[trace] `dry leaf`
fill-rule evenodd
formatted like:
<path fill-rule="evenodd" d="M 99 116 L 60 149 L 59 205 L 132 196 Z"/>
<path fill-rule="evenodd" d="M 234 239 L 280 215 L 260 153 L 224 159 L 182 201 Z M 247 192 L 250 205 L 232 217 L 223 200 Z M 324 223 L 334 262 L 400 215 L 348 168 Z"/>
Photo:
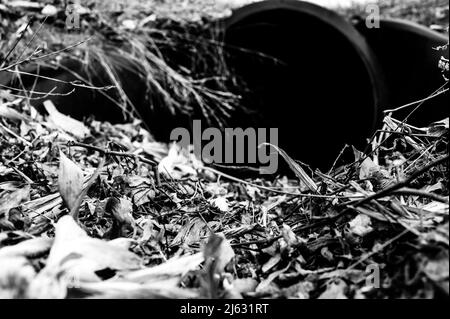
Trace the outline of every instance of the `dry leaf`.
<path fill-rule="evenodd" d="M 53 239 L 47 238 L 39 237 L 23 241 L 15 245 L 11 246 L 7 246 L 0 249 L 0 259 L 6 257 L 28 257 L 30 258 L 43 255 L 49 251 L 53 243 Z"/>
<path fill-rule="evenodd" d="M 194 299 L 199 297 L 198 291 L 191 289 L 185 289 L 171 286 L 153 285 L 154 284 L 143 285 L 134 283 L 118 281 L 117 282 L 105 281 L 106 282 L 90 283 L 85 283 L 80 286 L 80 290 L 86 293 L 93 295 L 97 298 L 126 299 Z"/>
<path fill-rule="evenodd" d="M 217 207 L 220 211 L 224 212 L 228 212 L 230 208 L 229 209 L 229 204 L 227 199 L 224 197 L 220 197 L 212 199 L 209 201 L 211 205 Z"/>
<path fill-rule="evenodd" d="M 4 104 L 0 104 L 0 117 L 3 117 L 13 121 L 20 121 L 27 122 L 31 120 L 26 116 L 23 115 L 14 109 L 10 107 L 5 103 Z"/>
<path fill-rule="evenodd" d="M 27 291 L 31 281 L 32 281 L 35 276 L 35 271 L 33 267 L 26 258 L 17 256 L 9 256 L 7 257 L 0 257 L 0 299 L 10 299 L 27 298 Z"/>
<path fill-rule="evenodd" d="M 368 158 L 365 158 L 361 164 L 360 168 L 359 177 L 361 179 L 371 178 L 374 173 L 380 170 L 380 166 L 374 163 L 371 158 L 367 157 Z"/>
<path fill-rule="evenodd" d="M 110 239 L 111 238 L 122 237 L 126 237 L 128 230 L 133 230 L 133 238 L 136 234 L 137 230 L 135 221 L 132 215 L 133 207 L 132 202 L 126 198 L 121 198 L 119 199 L 112 197 L 107 200 L 105 207 L 105 211 L 112 214 L 114 218 L 113 225 L 108 235 Z"/>
<path fill-rule="evenodd" d="M 23 202 L 29 200 L 30 194 L 30 185 L 24 185 L 24 186 L 15 190 L 11 192 L 4 192 L 0 193 L 0 218 L 4 213 L 7 217 L 10 209 L 17 207 Z"/>
<path fill-rule="evenodd" d="M 196 217 L 191 219 L 180 229 L 175 237 L 170 244 L 171 248 L 172 247 L 179 245 L 182 243 L 189 245 L 193 243 L 198 243 L 202 237 L 208 235 L 208 228 L 204 221 L 200 217 Z M 210 222 L 208 225 L 211 227 Z"/>
<path fill-rule="evenodd" d="M 222 284 L 224 292 L 223 297 L 225 299 L 243 299 L 242 294 L 238 291 L 235 288 L 233 284 L 228 281 L 228 279 L 224 279 Z"/>
<path fill-rule="evenodd" d="M 363 161 L 360 166 L 359 177 L 361 179 L 372 179 L 377 189 L 383 189 L 391 185 L 395 180 L 389 173 L 386 169 L 384 169 L 374 162 L 370 157 L 366 157 Z M 359 161 L 364 154 L 353 147 L 353 149 L 355 156 L 355 160 Z"/>
<path fill-rule="evenodd" d="M 164 286 L 169 287 L 175 287 L 179 282 L 182 276 L 188 272 L 197 269 L 204 260 L 203 253 L 198 253 L 193 255 L 188 255 L 180 257 L 174 257 L 159 265 L 152 267 L 131 272 L 123 276 L 124 280 L 125 280 L 137 283 L 148 284 L 164 283 Z"/>
<path fill-rule="evenodd" d="M 432 259 L 427 261 L 425 266 L 423 270 L 427 277 L 431 280 L 437 285 L 440 286 L 443 291 L 448 295 L 449 293 L 449 258 L 448 251 L 443 251 Z"/>
<path fill-rule="evenodd" d="M 446 119 L 432 123 L 427 129 L 427 134 L 430 135 L 439 137 L 449 132 L 449 118 L 446 118 Z"/>
<path fill-rule="evenodd" d="M 234 280 L 232 284 L 233 285 L 233 289 L 241 294 L 246 293 L 254 292 L 258 284 L 258 283 L 255 279 L 251 278 L 239 278 L 235 280 Z"/>
<path fill-rule="evenodd" d="M 233 249 L 228 241 L 223 234 L 212 234 L 209 239 L 204 249 L 204 254 L 205 260 L 214 260 L 214 273 L 219 273 L 223 272 L 227 264 L 234 258 L 235 254 Z"/>
<path fill-rule="evenodd" d="M 267 143 L 263 143 L 262 145 L 269 145 L 277 150 L 279 153 L 285 160 L 291 169 L 296 175 L 303 184 L 311 191 L 315 193 L 317 193 L 318 188 L 314 181 L 309 177 L 301 166 L 294 160 L 283 150 L 275 145 Z"/>
<path fill-rule="evenodd" d="M 319 299 L 348 299 L 345 294 L 345 290 L 347 289 L 347 286 L 344 281 L 339 279 L 330 283 L 327 287 L 326 291 L 321 294 L 318 298 Z"/>
<path fill-rule="evenodd" d="M 284 240 L 288 245 L 289 246 L 297 245 L 299 243 L 299 239 L 298 238 L 292 230 L 293 229 L 289 226 L 285 224 L 283 224 L 282 227 L 282 235 Z"/>
<path fill-rule="evenodd" d="M 176 180 L 188 176 L 197 177 L 197 169 L 201 168 L 202 164 L 199 160 L 195 158 L 195 155 L 190 153 L 186 148 L 182 148 L 178 145 L 174 143 L 170 148 L 167 156 L 162 159 L 158 165 L 158 171 L 162 174 L 167 175 L 171 178 Z"/>
<path fill-rule="evenodd" d="M 350 227 L 350 231 L 354 234 L 363 237 L 365 236 L 374 230 L 371 226 L 371 218 L 363 214 L 358 214 L 353 220 L 349 222 Z"/>
<path fill-rule="evenodd" d="M 93 260 L 97 265 L 98 269 L 110 268 L 118 270 L 135 269 L 140 268 L 140 264 L 141 260 L 135 255 L 127 250 L 103 240 L 89 237 L 84 230 L 82 230 L 70 216 L 62 216 L 55 226 L 55 241 L 50 253 L 46 266 L 58 266 L 65 258 L 71 254 L 77 254 L 84 258 Z"/>
<path fill-rule="evenodd" d="M 76 202 L 78 198 L 81 194 L 83 189 L 83 171 L 77 165 L 64 155 L 65 154 L 60 150 L 60 161 L 58 181 L 60 194 L 69 210 L 71 210 L 76 206 Z"/>
<path fill-rule="evenodd" d="M 281 257 L 280 254 L 276 254 L 276 255 L 271 257 L 262 267 L 262 272 L 265 273 L 267 272 L 274 267 L 281 261 Z"/>
<path fill-rule="evenodd" d="M 230 244 L 223 234 L 217 234 L 211 233 L 207 243 L 206 244 L 203 249 L 205 259 L 205 263 L 200 281 L 202 293 L 205 297 L 215 299 L 233 292 L 232 290 L 228 289 L 221 290 L 220 287 L 221 279 L 223 275 L 226 265 L 232 260 L 235 255 L 233 250 Z M 229 283 L 225 283 L 226 286 Z"/>
<path fill-rule="evenodd" d="M 32 282 L 29 289 L 29 295 L 34 298 L 64 298 L 67 293 L 67 289 L 70 285 L 79 284 L 86 282 L 93 282 L 101 280 L 97 275 L 98 271 L 108 269 L 112 270 L 123 271 L 139 269 L 141 265 L 141 261 L 139 257 L 123 248 L 99 239 L 91 238 L 77 224 L 71 216 L 62 216 L 55 226 L 55 239 L 48 258 L 46 266 L 36 277 Z"/>
<path fill-rule="evenodd" d="M 285 268 L 277 271 L 272 272 L 267 278 L 260 282 L 256 288 L 256 292 L 262 292 L 269 288 L 273 281 L 279 276 L 288 270 L 291 265 L 290 262 Z"/>
<path fill-rule="evenodd" d="M 77 138 L 82 139 L 89 135 L 90 133 L 89 129 L 81 122 L 59 112 L 56 108 L 54 104 L 49 99 L 43 102 L 44 106 L 49 115 L 48 120 L 51 124 L 65 132 L 66 132 Z"/>

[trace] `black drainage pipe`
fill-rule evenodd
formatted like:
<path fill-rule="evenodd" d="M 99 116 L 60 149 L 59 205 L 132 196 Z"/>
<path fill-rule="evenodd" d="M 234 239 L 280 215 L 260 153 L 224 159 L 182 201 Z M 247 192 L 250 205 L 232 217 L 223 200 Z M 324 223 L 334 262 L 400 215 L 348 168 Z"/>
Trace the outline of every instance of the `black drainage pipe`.
<path fill-rule="evenodd" d="M 384 19 L 380 21 L 380 28 L 368 28 L 364 20 L 357 21 L 355 26 L 366 39 L 379 61 L 386 80 L 387 91 L 389 95 L 389 105 L 383 105 L 383 109 L 394 109 L 412 102 L 426 98 L 442 87 L 448 87 L 448 83 L 438 67 L 442 55 L 448 59 L 448 47 L 439 50 L 436 48 L 444 46 L 448 43 L 448 37 L 417 24 L 401 20 Z M 418 126 L 426 126 L 431 122 L 440 120 L 448 116 L 448 102 L 449 94 L 445 93 L 426 101 L 408 118 L 408 123 Z M 397 118 L 403 120 L 415 109 L 418 104 L 414 104 L 393 114 Z"/>
<path fill-rule="evenodd" d="M 113 71 L 119 75 L 121 87 L 130 100 L 122 102 L 120 96 L 115 89 L 107 89 L 114 85 L 99 62 L 87 65 L 76 59 L 70 58 L 64 58 L 58 65 L 42 64 L 34 64 L 28 65 L 23 69 L 21 75 L 6 71 L 0 73 L 0 88 L 10 88 L 13 93 L 23 95 L 23 88 L 27 89 L 31 98 L 30 102 L 39 112 L 44 113 L 43 102 L 48 99 L 54 103 L 60 112 L 70 115 L 78 120 L 91 116 L 100 121 L 122 122 L 138 114 L 131 114 L 124 105 L 128 103 L 139 106 L 140 116 L 145 119 L 149 117 L 151 113 L 144 113 L 151 108 L 147 107 L 146 88 L 145 81 L 136 66 L 117 54 L 113 59 L 115 63 Z"/>
<path fill-rule="evenodd" d="M 384 82 L 377 60 L 365 40 L 352 26 L 337 14 L 324 8 L 305 2 L 272 0 L 249 5 L 237 10 L 225 24 L 225 42 L 228 54 L 227 63 L 247 89 L 243 91 L 243 104 L 251 114 L 241 114 L 235 117 L 234 125 L 264 127 L 275 127 L 279 129 L 279 145 L 294 157 L 317 167 L 328 167 L 346 143 L 356 144 L 361 147 L 374 130 L 379 118 L 379 106 L 386 104 Z"/>
<path fill-rule="evenodd" d="M 247 110 L 236 112 L 229 123 L 229 127 L 274 127 L 279 129 L 279 143 L 289 154 L 314 166 L 324 168 L 330 165 L 346 142 L 362 147 L 381 119 L 380 112 L 383 108 L 398 106 L 428 94 L 442 83 L 441 75 L 435 66 L 441 54 L 428 48 L 446 43 L 445 38 L 422 28 L 410 25 L 406 29 L 402 23 L 383 21 L 381 29 L 365 29 L 361 23 L 357 25 L 358 32 L 354 27 L 332 11 L 305 2 L 272 0 L 246 6 L 236 11 L 232 16 L 221 24 L 225 32 L 224 38 L 227 54 L 226 62 L 233 70 L 239 84 L 245 83 L 237 92 L 243 95 L 242 105 Z M 159 103 L 149 101 L 142 73 L 124 60 L 119 62 L 117 71 L 124 87 L 125 92 L 153 133 L 161 140 L 167 139 L 172 127 L 191 124 L 191 118 L 175 119 L 168 114 L 150 111 L 148 105 Z M 77 87 L 75 93 L 69 96 L 54 95 L 49 97 L 64 112 L 78 118 L 94 114 L 98 119 L 119 122 L 123 119 L 121 111 L 112 102 L 99 92 Z M 69 71 L 44 67 L 39 74 L 61 79 L 69 83 L 78 79 Z M 90 65 L 97 71 L 91 81 L 97 86 L 111 84 L 107 76 L 102 73 L 100 65 Z M 41 78 L 37 82 L 36 91 L 49 92 L 56 84 Z M 78 61 L 70 61 L 66 67 L 83 75 L 90 75 Z M 69 92 L 74 86 L 68 85 L 57 85 L 57 93 L 63 94 Z M 435 110 L 428 106 L 422 114 L 440 119 Z M 9 74 L 3 72 L 0 76 L 0 84 L 8 83 Z M 34 85 L 35 77 L 24 77 L 23 81 Z M 160 123 L 165 130 L 155 127 L 154 123 Z M 445 109 L 441 102 L 439 112 Z"/>

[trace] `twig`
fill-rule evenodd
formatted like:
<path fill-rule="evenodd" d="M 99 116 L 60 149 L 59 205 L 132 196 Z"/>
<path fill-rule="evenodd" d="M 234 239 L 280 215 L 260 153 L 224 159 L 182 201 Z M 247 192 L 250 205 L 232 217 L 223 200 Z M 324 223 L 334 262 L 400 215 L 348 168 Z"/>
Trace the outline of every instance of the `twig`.
<path fill-rule="evenodd" d="M 84 84 L 80 80 L 70 81 L 66 81 L 56 78 L 48 77 L 33 73 L 17 70 L 8 70 L 7 72 L 15 74 L 31 76 L 37 79 L 42 79 L 65 84 L 69 84 L 76 87 L 85 88 L 93 90 L 109 90 L 115 88 L 115 86 L 114 85 L 102 86 L 95 86 Z"/>
<path fill-rule="evenodd" d="M 95 151 L 97 151 L 102 154 L 122 157 L 126 157 L 135 159 L 137 158 L 141 161 L 152 166 L 156 166 L 158 164 L 154 161 L 146 158 L 142 156 L 130 153 L 106 150 L 99 147 L 82 143 L 73 141 L 68 142 L 68 147 L 81 147 Z"/>
<path fill-rule="evenodd" d="M 449 90 L 448 88 L 441 91 L 438 89 L 437 93 L 436 91 L 431 95 L 425 98 L 409 103 L 393 109 L 384 110 L 383 113 L 385 114 L 398 111 L 413 105 L 421 103 L 419 104 L 421 104 L 426 101 L 436 97 L 448 91 Z M 445 86 L 447 83 L 443 85 Z M 443 88 L 442 86 L 440 89 Z"/>
<path fill-rule="evenodd" d="M 328 170 L 327 175 L 330 175 L 333 170 L 334 170 L 337 164 L 337 163 L 343 154 L 344 152 L 349 146 L 348 144 L 345 144 L 343 148 L 341 150 L 338 156 L 336 157 L 334 162 L 333 163 L 332 167 Z"/>
<path fill-rule="evenodd" d="M 338 198 L 347 198 L 349 197 L 341 196 L 335 196 L 311 194 L 306 194 L 292 193 L 264 186 L 255 184 L 232 176 L 222 172 L 210 167 L 204 167 L 202 168 L 210 171 L 220 176 L 224 177 L 228 179 L 236 182 L 241 183 L 268 191 L 276 193 L 281 194 L 298 197 L 317 198 L 331 199 Z"/>
<path fill-rule="evenodd" d="M 20 60 L 24 53 L 25 53 L 26 49 L 30 47 L 31 45 L 31 44 L 38 35 L 40 31 L 44 25 L 48 18 L 48 16 L 46 16 L 43 20 L 39 26 L 38 30 L 37 31 L 33 33 L 33 35 L 26 45 L 25 46 L 22 51 L 17 58 L 17 60 Z"/>
<path fill-rule="evenodd" d="M 153 172 L 155 177 L 156 187 L 160 187 L 161 185 L 161 180 L 160 175 L 158 169 L 159 168 L 155 165 L 153 168 Z"/>
<path fill-rule="evenodd" d="M 342 276 L 349 271 L 353 269 L 360 264 L 375 254 L 380 252 L 393 243 L 408 233 L 407 229 L 404 230 L 404 231 L 387 241 L 383 244 L 379 246 L 375 249 L 369 253 L 366 254 L 362 257 L 356 262 L 352 264 L 348 267 L 341 273 L 341 277 Z M 324 286 L 328 285 L 331 281 L 332 282 L 333 278 L 328 279 L 323 285 Z"/>
<path fill-rule="evenodd" d="M 279 235 L 272 238 L 265 239 L 261 240 L 252 241 L 237 243 L 232 244 L 230 245 L 234 248 L 238 248 L 243 246 L 258 245 L 262 245 L 266 244 L 269 245 L 281 238 L 282 238 L 282 235 Z"/>
<path fill-rule="evenodd" d="M 393 194 L 398 195 L 410 195 L 424 197 L 429 198 L 433 200 L 447 204 L 449 203 L 448 197 L 441 196 L 433 193 L 427 192 L 420 190 L 408 188 L 401 188 L 401 189 L 394 191 Z"/>
<path fill-rule="evenodd" d="M 345 271 L 348 271 L 354 268 L 369 258 L 373 255 L 380 252 L 393 243 L 405 235 L 409 232 L 406 228 L 405 230 L 396 236 L 387 241 L 383 244 L 364 256 L 359 260 L 348 267 Z"/>
<path fill-rule="evenodd" d="M 42 60 L 49 57 L 57 55 L 65 51 L 67 51 L 84 43 L 90 40 L 92 37 L 87 38 L 87 39 L 80 41 L 65 48 L 55 51 L 39 56 L 34 56 L 34 53 L 28 57 L 4 67 L 0 68 L 0 72 L 5 71 L 11 69 L 16 66 L 22 64 L 26 62 L 31 62 L 39 60 Z"/>
<path fill-rule="evenodd" d="M 333 223 L 334 222 L 342 216 L 346 214 L 349 209 L 347 209 L 342 212 L 334 216 L 329 217 L 325 217 L 318 221 L 312 224 L 310 224 L 298 227 L 292 227 L 292 231 L 296 233 L 300 232 L 314 228 Z"/>
<path fill-rule="evenodd" d="M 2 68 L 4 64 L 15 49 L 20 41 L 21 41 L 30 25 L 34 22 L 34 17 L 32 17 L 28 22 L 23 31 L 22 31 L 14 44 L 5 56 L 0 63 L 0 69 L 1 67 Z M 1 72 L 1 69 L 0 70 Z"/>
<path fill-rule="evenodd" d="M 448 84 L 448 81 L 442 85 L 432 93 L 426 98 L 422 100 L 411 103 L 409 104 L 415 104 L 419 103 L 415 109 L 408 114 L 403 121 L 399 121 L 398 125 L 397 126 L 399 129 L 401 124 L 406 124 L 406 122 L 411 115 L 421 106 L 429 99 L 427 98 L 432 98 L 440 94 L 441 93 L 437 94 L 441 90 Z M 348 166 L 350 166 L 358 163 L 359 162 L 361 164 L 363 160 L 364 160 L 369 157 L 379 149 L 383 143 L 387 141 L 388 137 L 387 137 L 382 140 L 380 140 L 376 148 L 369 152 L 368 151 L 368 146 L 369 146 L 371 142 L 370 143 L 369 141 L 369 145 L 365 147 L 364 154 L 359 160 L 355 161 Z M 370 139 L 370 141 L 377 137 L 376 136 L 377 132 L 374 132 L 374 133 Z M 384 114 L 388 114 L 392 113 L 392 110 L 387 110 Z M 407 106 L 402 106 L 405 107 Z"/>
<path fill-rule="evenodd" d="M 384 189 L 379 192 L 365 198 L 361 200 L 354 204 L 354 207 L 360 206 L 367 203 L 371 201 L 385 196 L 391 193 L 409 185 L 413 181 L 418 177 L 432 168 L 448 160 L 450 155 L 443 156 L 439 159 L 434 161 L 413 173 L 410 177 L 389 187 Z"/>
<path fill-rule="evenodd" d="M 439 95 L 448 91 L 448 89 L 442 90 L 449 82 L 448 81 L 444 83 L 444 84 L 431 94 L 434 97 Z M 401 122 L 407 122 L 411 115 L 414 113 L 424 104 L 426 100 L 421 102 L 404 118 L 405 119 Z M 439 94 L 436 94 L 437 93 Z"/>
<path fill-rule="evenodd" d="M 28 141 L 22 137 L 18 135 L 11 130 L 7 127 L 0 123 L 0 128 L 4 130 L 15 138 L 23 142 L 24 144 L 28 146 L 32 146 L 32 144 Z"/>
<path fill-rule="evenodd" d="M 396 134 L 400 135 L 409 136 L 419 137 L 432 138 L 439 138 L 440 136 L 424 134 L 418 134 L 402 132 L 389 130 L 377 130 L 377 132 L 382 133 Z"/>
<path fill-rule="evenodd" d="M 357 207 L 379 198 L 384 197 L 391 193 L 394 193 L 399 190 L 405 187 L 418 177 L 433 167 L 440 164 L 449 159 L 449 154 L 427 165 L 421 169 L 415 172 L 407 179 L 403 181 L 393 185 L 375 194 L 356 202 L 351 201 L 344 204 L 348 207 L 333 217 L 329 217 L 329 221 L 322 221 L 312 225 L 302 226 L 294 231 L 300 231 L 325 224 L 333 222 L 344 216 L 351 211 L 355 211 Z"/>

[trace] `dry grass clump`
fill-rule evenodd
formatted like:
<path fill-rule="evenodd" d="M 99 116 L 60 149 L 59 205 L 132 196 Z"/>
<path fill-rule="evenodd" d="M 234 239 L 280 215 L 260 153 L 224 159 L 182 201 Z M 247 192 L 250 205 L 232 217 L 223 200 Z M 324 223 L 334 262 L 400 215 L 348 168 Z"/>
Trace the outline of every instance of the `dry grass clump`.
<path fill-rule="evenodd" d="M 223 58 L 220 29 L 207 10 L 199 10 L 198 3 L 190 3 L 186 6 L 178 3 L 162 4 L 157 1 L 146 2 L 134 1 L 125 3 L 118 1 L 102 1 L 90 6 L 88 1 L 83 1 L 91 10 L 81 15 L 81 28 L 77 30 L 67 30 L 64 19 L 59 16 L 47 18 L 42 24 L 36 22 L 26 27 L 32 13 L 25 10 L 9 12 L 17 18 L 4 21 L 3 32 L 9 36 L 9 41 L 3 41 L 0 47 L 3 51 L 15 45 L 14 41 L 20 38 L 13 53 L 8 57 L 10 61 L 17 61 L 17 58 L 27 59 L 17 65 L 49 63 L 56 66 L 67 57 L 81 61 L 87 70 L 106 73 L 110 83 L 116 86 L 116 91 L 109 95 L 124 109 L 130 111 L 133 107 L 121 84 L 120 69 L 125 67 L 135 69 L 147 86 L 146 94 L 149 98 L 149 108 L 166 108 L 173 114 L 202 114 L 211 124 L 223 125 L 231 110 L 237 106 L 239 98 L 231 93 L 226 80 L 228 74 Z M 59 50 L 62 51 L 43 60 L 40 56 Z M 191 16 L 191 12 L 201 13 L 201 19 Z M 21 35 L 13 33 L 20 28 L 26 29 Z M 59 12 L 64 12 L 64 7 L 58 7 Z M 175 20 L 169 13 L 173 14 L 179 18 Z M 14 68 L 9 68 L 8 72 L 14 72 Z"/>

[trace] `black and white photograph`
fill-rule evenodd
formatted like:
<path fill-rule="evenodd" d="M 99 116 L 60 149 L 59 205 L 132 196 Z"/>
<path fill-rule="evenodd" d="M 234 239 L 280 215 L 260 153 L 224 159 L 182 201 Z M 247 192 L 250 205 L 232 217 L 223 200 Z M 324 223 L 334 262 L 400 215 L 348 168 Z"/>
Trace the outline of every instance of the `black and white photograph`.
<path fill-rule="evenodd" d="M 326 300 L 331 299 L 422 299 L 449 300 L 449 0 L 0 0 L 0 299 L 94 299 L 161 300 L 156 303 L 140 303 L 133 307 L 160 310 L 169 318 L 279 318 L 283 311 L 296 318 L 304 303 L 296 299 Z M 318 302 L 314 307 L 321 311 L 328 307 Z"/>

